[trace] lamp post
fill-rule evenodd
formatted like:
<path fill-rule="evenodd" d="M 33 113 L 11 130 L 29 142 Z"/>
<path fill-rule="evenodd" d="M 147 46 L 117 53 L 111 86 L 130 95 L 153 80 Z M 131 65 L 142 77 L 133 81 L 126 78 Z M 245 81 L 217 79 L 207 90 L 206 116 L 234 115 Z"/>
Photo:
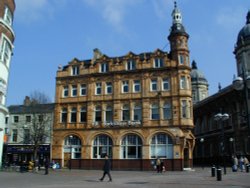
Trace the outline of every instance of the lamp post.
<path fill-rule="evenodd" d="M 236 155 L 235 154 L 234 142 L 234 138 L 230 137 L 229 140 L 230 143 L 232 156 Z"/>
<path fill-rule="evenodd" d="M 221 150 L 221 154 L 223 155 L 221 155 L 223 159 L 223 162 L 224 174 L 226 174 L 225 156 L 225 150 L 224 135 L 224 126 L 223 121 L 225 121 L 229 119 L 229 115 L 226 113 L 223 114 L 219 113 L 215 115 L 214 118 L 215 121 L 221 122 L 221 144 L 220 142 Z"/>
<path fill-rule="evenodd" d="M 72 163 L 71 165 L 72 155 L 72 141 L 73 137 L 71 134 L 69 137 L 70 151 L 70 155 L 69 168 L 71 170 L 72 165 L 71 167 Z"/>
<path fill-rule="evenodd" d="M 204 138 L 200 138 L 201 147 L 201 151 L 202 163 L 202 169 L 204 169 L 204 147 L 203 142 L 204 144 Z"/>
<path fill-rule="evenodd" d="M 245 145 L 245 152 L 248 153 L 249 149 L 249 147 L 250 127 L 249 109 L 250 105 L 250 97 L 249 93 L 250 85 L 250 76 L 246 73 L 245 72 L 243 68 L 242 72 L 243 76 L 242 77 L 238 77 L 234 78 L 233 82 L 233 86 L 235 90 L 242 91 L 244 104 L 245 106 L 246 113 L 247 127 L 248 127 L 247 136 L 246 138 L 247 142 Z"/>

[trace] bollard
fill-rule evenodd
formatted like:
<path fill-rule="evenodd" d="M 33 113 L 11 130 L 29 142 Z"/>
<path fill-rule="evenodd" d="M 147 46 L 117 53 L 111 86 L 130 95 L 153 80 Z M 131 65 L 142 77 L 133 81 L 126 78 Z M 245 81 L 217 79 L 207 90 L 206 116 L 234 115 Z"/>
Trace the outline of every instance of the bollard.
<path fill-rule="evenodd" d="M 214 177 L 215 177 L 215 166 L 213 165 L 211 169 L 211 176 Z"/>
<path fill-rule="evenodd" d="M 217 169 L 217 181 L 221 181 L 222 179 L 221 168 L 219 166 Z"/>
<path fill-rule="evenodd" d="M 246 167 L 246 172 L 249 173 L 249 164 L 247 164 Z"/>

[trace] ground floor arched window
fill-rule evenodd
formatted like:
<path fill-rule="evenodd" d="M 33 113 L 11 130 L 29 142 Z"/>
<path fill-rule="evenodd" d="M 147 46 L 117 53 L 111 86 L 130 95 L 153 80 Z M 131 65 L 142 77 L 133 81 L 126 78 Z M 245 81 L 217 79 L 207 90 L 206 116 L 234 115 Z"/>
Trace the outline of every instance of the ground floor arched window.
<path fill-rule="evenodd" d="M 134 134 L 128 134 L 130 135 L 126 135 L 122 140 L 121 149 L 121 159 L 135 159 L 142 158 L 142 141 L 140 137 Z"/>
<path fill-rule="evenodd" d="M 104 158 L 106 154 L 107 156 L 108 154 L 109 158 L 112 158 L 112 148 L 113 144 L 112 140 L 109 136 L 105 135 L 99 135 L 95 137 L 93 144 L 93 158 L 97 159 L 102 158 Z"/>
<path fill-rule="evenodd" d="M 158 133 L 152 137 L 152 139 L 150 143 L 150 150 L 151 158 L 163 158 L 172 159 L 173 157 L 173 142 L 171 138 L 167 134 L 163 133 Z"/>

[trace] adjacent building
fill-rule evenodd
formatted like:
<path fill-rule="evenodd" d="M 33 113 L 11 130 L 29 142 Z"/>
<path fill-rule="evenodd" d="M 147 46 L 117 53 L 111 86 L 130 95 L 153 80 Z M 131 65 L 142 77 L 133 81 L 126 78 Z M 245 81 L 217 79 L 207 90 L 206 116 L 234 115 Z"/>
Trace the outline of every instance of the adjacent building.
<path fill-rule="evenodd" d="M 6 106 L 6 100 L 8 81 L 12 53 L 14 48 L 13 44 L 15 37 L 15 36 L 12 25 L 13 23 L 14 12 L 15 8 L 15 4 L 14 0 L 1 0 L 0 3 L 0 167 L 2 163 L 3 144 L 6 140 L 5 138 L 6 134 L 5 127 L 5 123 L 6 115 L 8 114 L 8 110 Z"/>
<path fill-rule="evenodd" d="M 194 127 L 193 122 L 192 106 L 191 71 L 189 56 L 188 41 L 189 36 L 182 23 L 182 15 L 176 4 L 172 13 L 172 24 L 168 38 L 170 45 L 170 52 L 163 51 L 158 49 L 153 52 L 145 52 L 138 54 L 131 52 L 123 56 L 111 57 L 104 54 L 96 48 L 92 59 L 82 60 L 75 58 L 67 65 L 60 67 L 57 72 L 56 81 L 55 120 L 54 120 L 52 148 L 52 159 L 60 163 L 62 167 L 89 169 L 100 169 L 104 156 L 109 155 L 112 160 L 112 168 L 118 170 L 152 170 L 156 158 L 161 158 L 166 165 L 167 170 L 181 170 L 185 167 L 191 167 L 193 158 L 194 138 L 192 131 Z"/>
<path fill-rule="evenodd" d="M 192 63 L 191 77 L 192 91 L 192 99 L 194 104 L 208 97 L 209 96 L 208 91 L 208 87 L 209 85 L 207 80 L 201 70 L 198 69 L 197 64 L 194 60 Z"/>
<path fill-rule="evenodd" d="M 234 155 L 240 156 L 245 155 L 250 157 L 250 92 L 249 82 L 250 80 L 250 11 L 247 12 L 246 23 L 243 28 L 239 32 L 234 50 L 234 53 L 236 58 L 237 76 L 231 85 L 225 88 L 221 89 L 213 95 L 199 102 L 194 105 L 194 116 L 196 143 L 194 154 L 194 158 L 196 163 L 207 162 L 207 164 L 222 163 L 222 159 L 226 160 L 225 163 L 231 163 L 231 156 Z M 229 115 L 228 118 L 224 118 L 226 113 Z M 218 113 L 224 116 L 221 116 L 218 120 Z"/>
<path fill-rule="evenodd" d="M 26 97 L 23 105 L 13 105 L 8 107 L 9 111 L 9 117 L 6 126 L 8 130 L 8 137 L 7 141 L 4 145 L 3 161 L 9 164 L 19 164 L 24 161 L 26 162 L 31 161 L 39 160 L 41 165 L 45 157 L 50 157 L 52 128 L 53 127 L 54 109 L 54 104 L 37 104 L 30 101 L 29 97 Z"/>

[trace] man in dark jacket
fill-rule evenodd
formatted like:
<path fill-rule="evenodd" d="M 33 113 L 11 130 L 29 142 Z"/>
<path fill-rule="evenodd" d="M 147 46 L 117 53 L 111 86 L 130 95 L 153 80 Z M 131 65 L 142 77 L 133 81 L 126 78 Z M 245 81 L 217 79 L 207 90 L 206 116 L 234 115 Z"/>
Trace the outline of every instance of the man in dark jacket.
<path fill-rule="evenodd" d="M 106 173 L 109 177 L 109 180 L 111 183 L 112 179 L 112 178 L 110 174 L 111 167 L 111 163 L 108 157 L 108 155 L 106 155 L 105 158 L 105 162 L 103 168 L 103 175 L 101 179 L 100 177 L 100 181 L 103 181 L 104 177 L 105 179 Z"/>
<path fill-rule="evenodd" d="M 46 157 L 44 161 L 45 171 L 45 175 L 48 175 L 49 171 L 49 159 Z"/>

